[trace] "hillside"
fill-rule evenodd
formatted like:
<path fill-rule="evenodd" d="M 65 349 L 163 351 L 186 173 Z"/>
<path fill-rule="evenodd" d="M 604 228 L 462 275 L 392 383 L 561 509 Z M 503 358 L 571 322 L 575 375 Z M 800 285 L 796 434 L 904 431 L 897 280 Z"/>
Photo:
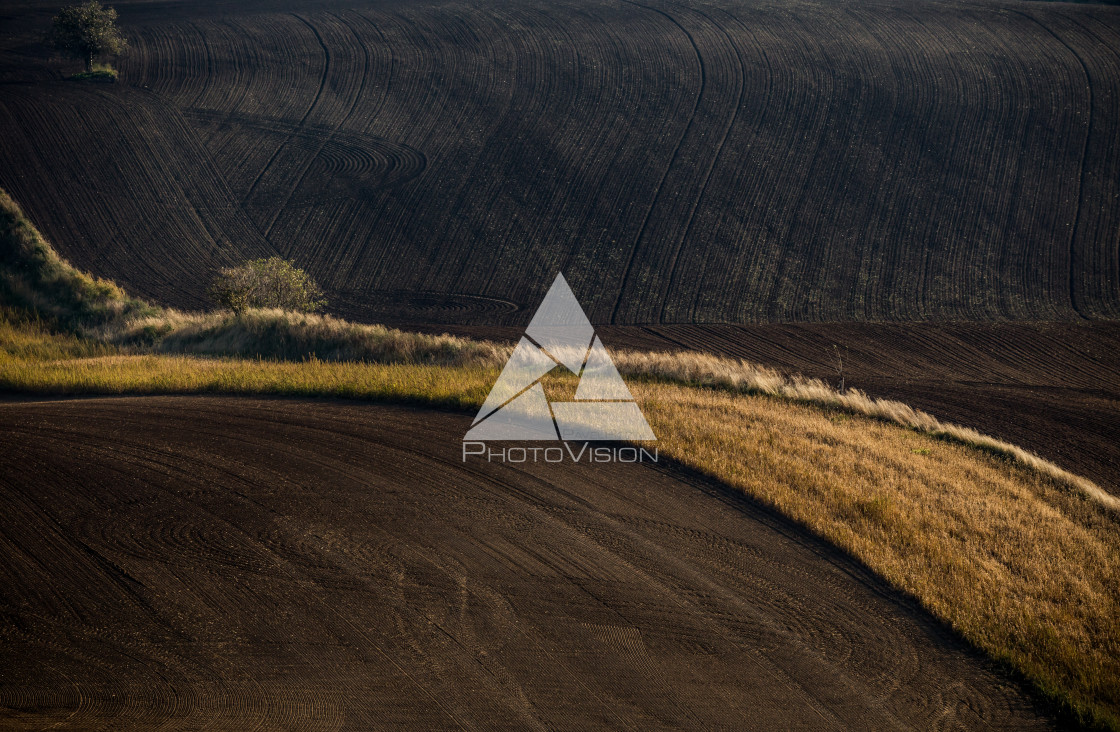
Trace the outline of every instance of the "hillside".
<path fill-rule="evenodd" d="M 0 627 L 0 729 L 489 727 L 530 728 L 1120 728 L 1120 7 L 1002 0 L 682 0 L 114 0 L 131 47 L 116 83 L 81 83 L 41 43 L 58 0 L 0 6 Z M 465 461 L 462 439 L 550 282 L 564 272 L 655 435 L 660 465 Z M 331 313 L 201 311 L 215 268 L 273 254 L 293 259 L 325 286 Z M 577 399 L 576 374 L 546 376 L 548 399 Z"/>
<path fill-rule="evenodd" d="M 197 307 L 210 270 L 232 260 L 278 252 L 307 266 L 326 287 L 338 312 L 361 320 L 521 325 L 557 270 L 564 271 L 595 323 L 738 323 L 770 321 L 1075 319 L 1120 317 L 1120 8 L 1052 3 L 933 3 L 892 0 L 841 4 L 589 1 L 227 3 L 207 0 L 189 3 L 117 3 L 133 50 L 120 64 L 121 84 L 94 86 L 62 81 L 35 40 L 54 5 L 11 6 L 0 54 L 1 182 L 75 264 L 163 303 Z"/>

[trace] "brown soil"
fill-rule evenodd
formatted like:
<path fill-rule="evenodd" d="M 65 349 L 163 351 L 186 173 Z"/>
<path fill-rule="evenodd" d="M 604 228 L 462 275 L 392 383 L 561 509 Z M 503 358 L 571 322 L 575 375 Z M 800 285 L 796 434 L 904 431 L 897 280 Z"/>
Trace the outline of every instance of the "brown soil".
<path fill-rule="evenodd" d="M 159 397 L 17 402 L 0 404 L 0 501 L 0 726 L 7 728 L 173 728 L 243 729 L 500 728 L 885 729 L 947 727 L 1024 729 L 1045 724 L 1026 699 L 930 618 L 839 553 L 736 494 L 663 465 L 502 465 L 460 461 L 459 442 L 470 418 L 436 411 L 308 401 Z"/>

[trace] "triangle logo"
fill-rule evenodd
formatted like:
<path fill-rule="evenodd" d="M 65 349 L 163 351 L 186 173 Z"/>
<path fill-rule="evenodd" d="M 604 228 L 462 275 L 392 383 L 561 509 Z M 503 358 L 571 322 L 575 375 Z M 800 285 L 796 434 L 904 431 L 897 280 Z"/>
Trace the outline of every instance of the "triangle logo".
<path fill-rule="evenodd" d="M 475 441 L 524 440 L 626 441 L 656 439 L 635 400 L 562 274 L 559 273 L 480 409 L 464 439 Z M 540 380 L 553 369 L 564 367 L 580 377 L 574 401 L 548 401 Z"/>

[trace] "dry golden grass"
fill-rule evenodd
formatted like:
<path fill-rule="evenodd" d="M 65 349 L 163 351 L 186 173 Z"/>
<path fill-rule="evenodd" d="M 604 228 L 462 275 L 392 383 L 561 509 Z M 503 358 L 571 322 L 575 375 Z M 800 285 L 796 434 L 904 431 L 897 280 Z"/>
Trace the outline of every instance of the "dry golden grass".
<path fill-rule="evenodd" d="M 111 332 L 104 334 L 107 340 L 122 345 L 143 344 L 133 351 L 270 358 L 285 360 L 304 360 L 311 357 L 328 361 L 365 361 L 381 363 L 426 363 L 446 365 L 497 366 L 504 362 L 511 349 L 496 344 L 451 336 L 410 333 L 379 325 L 356 324 L 327 315 L 290 312 L 272 309 L 252 309 L 236 315 L 228 311 L 205 313 L 186 313 L 170 310 L 122 322 Z"/>
<path fill-rule="evenodd" d="M 744 361 L 691 352 L 661 353 L 623 351 L 612 354 L 621 373 L 640 378 L 655 378 L 683 384 L 701 385 L 748 394 L 761 394 L 797 402 L 841 410 L 852 414 L 884 420 L 913 430 L 1005 456 L 1070 488 L 1115 511 L 1120 511 L 1120 500 L 1086 478 L 1073 474 L 1052 463 L 1017 446 L 983 434 L 971 428 L 945 422 L 901 402 L 874 398 L 858 390 L 850 389 L 840 392 L 819 380 L 785 376 L 779 372 Z"/>
<path fill-rule="evenodd" d="M 193 393 L 299 396 L 330 396 L 402 403 L 419 403 L 465 409 L 481 403 L 496 373 L 490 370 L 415 365 L 309 361 L 303 363 L 160 355 L 116 355 L 45 362 L 0 357 L 0 389 L 35 394 L 170 394 Z"/>

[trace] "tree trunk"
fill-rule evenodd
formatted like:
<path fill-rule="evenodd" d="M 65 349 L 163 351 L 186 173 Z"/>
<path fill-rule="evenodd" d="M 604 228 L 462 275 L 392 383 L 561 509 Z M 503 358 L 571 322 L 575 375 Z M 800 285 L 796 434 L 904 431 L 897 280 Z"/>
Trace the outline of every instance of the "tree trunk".
<path fill-rule="evenodd" d="M 92 72 L 93 68 L 93 64 L 94 54 L 91 52 L 87 54 L 86 63 L 86 72 Z"/>

